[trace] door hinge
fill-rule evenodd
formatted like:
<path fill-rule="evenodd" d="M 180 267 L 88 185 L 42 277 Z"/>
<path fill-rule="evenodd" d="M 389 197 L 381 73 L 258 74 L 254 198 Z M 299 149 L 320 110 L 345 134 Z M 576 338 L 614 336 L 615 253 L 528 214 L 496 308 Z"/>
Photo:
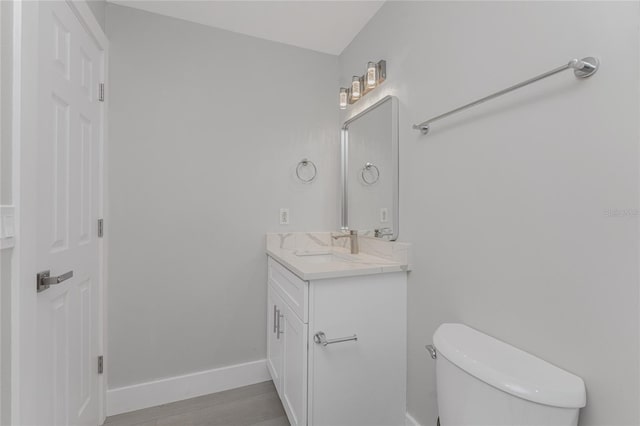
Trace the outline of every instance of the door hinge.
<path fill-rule="evenodd" d="M 104 233 L 104 220 L 101 218 L 102 219 L 98 219 L 98 237 L 101 238 L 103 237 Z"/>
<path fill-rule="evenodd" d="M 104 90 L 105 92 L 105 87 L 104 83 L 100 83 L 99 86 L 98 99 L 100 102 L 104 102 L 105 95 Z"/>
<path fill-rule="evenodd" d="M 103 374 L 104 370 L 104 358 L 101 354 L 101 356 L 98 356 L 98 374 Z"/>

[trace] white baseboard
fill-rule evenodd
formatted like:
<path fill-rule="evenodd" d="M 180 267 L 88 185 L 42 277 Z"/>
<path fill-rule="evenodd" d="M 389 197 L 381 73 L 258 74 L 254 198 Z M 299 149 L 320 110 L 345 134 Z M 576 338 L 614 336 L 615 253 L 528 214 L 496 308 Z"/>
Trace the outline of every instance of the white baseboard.
<path fill-rule="evenodd" d="M 421 426 L 408 412 L 406 415 L 406 426 Z"/>
<path fill-rule="evenodd" d="M 137 410 L 186 399 L 271 380 L 271 376 L 267 370 L 266 359 L 219 368 L 122 387 L 107 390 L 107 415 L 113 415 Z"/>

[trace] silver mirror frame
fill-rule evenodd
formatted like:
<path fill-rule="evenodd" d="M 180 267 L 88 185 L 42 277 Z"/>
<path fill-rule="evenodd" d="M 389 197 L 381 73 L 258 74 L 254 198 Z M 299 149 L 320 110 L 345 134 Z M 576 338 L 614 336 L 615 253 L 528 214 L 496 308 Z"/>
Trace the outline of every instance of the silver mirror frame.
<path fill-rule="evenodd" d="M 391 118 L 392 134 L 392 165 L 395 167 L 392 173 L 394 193 L 392 203 L 392 212 L 393 218 L 392 223 L 393 229 L 393 233 L 390 240 L 393 241 L 397 240 L 399 233 L 399 145 L 398 98 L 390 95 L 385 97 L 361 112 L 345 121 L 341 129 L 341 188 L 342 192 L 341 201 L 341 229 L 345 231 L 350 229 L 348 222 L 348 182 L 349 172 L 347 168 L 348 160 L 349 126 L 353 122 L 375 109 L 391 101 L 392 116 Z"/>

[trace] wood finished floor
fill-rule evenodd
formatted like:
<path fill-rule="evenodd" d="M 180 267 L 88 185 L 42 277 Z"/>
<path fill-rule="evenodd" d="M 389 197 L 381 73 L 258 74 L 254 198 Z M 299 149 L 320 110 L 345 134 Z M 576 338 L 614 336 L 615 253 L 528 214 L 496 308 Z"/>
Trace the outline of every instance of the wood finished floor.
<path fill-rule="evenodd" d="M 260 426 L 290 426 L 272 381 L 270 381 L 239 388 L 159 406 L 108 417 L 105 422 L 105 426 Z"/>

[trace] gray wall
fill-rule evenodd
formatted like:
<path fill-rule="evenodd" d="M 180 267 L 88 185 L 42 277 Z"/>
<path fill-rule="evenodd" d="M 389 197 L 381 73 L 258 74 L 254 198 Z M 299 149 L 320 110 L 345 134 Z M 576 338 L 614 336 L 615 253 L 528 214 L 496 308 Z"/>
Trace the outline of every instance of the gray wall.
<path fill-rule="evenodd" d="M 434 364 L 423 348 L 441 322 L 462 322 L 508 342 L 585 378 L 589 402 L 582 414 L 581 425 L 638 425 L 639 376 L 638 283 L 638 95 L 639 3 L 587 2 L 387 2 L 341 56 L 341 84 L 346 85 L 354 73 L 362 73 L 368 60 L 388 60 L 388 81 L 356 106 L 356 110 L 391 92 L 400 98 L 400 147 L 401 157 L 400 240 L 414 243 L 414 268 L 409 279 L 409 345 L 408 408 L 423 425 L 435 425 L 436 407 Z M 573 57 L 596 55 L 602 60 L 601 70 L 589 81 L 578 81 L 568 72 L 433 125 L 432 133 L 425 137 L 410 128 L 412 124 L 557 66 Z M 618 216 L 615 209 L 630 211 Z"/>
<path fill-rule="evenodd" d="M 105 228 L 109 235 L 108 354 L 110 388 L 264 358 L 266 350 L 266 261 L 263 235 L 269 231 L 325 230 L 338 228 L 337 186 L 339 146 L 337 96 L 338 58 L 110 4 L 107 8 L 107 33 L 110 39 L 109 126 L 109 161 L 108 174 L 110 219 Z M 312 185 L 299 183 L 295 178 L 295 166 L 304 156 L 317 163 L 319 176 Z M 291 226 L 278 225 L 279 207 L 291 208 Z"/>
<path fill-rule="evenodd" d="M 105 29 L 106 11 L 106 0 L 87 0 L 87 4 L 88 4 L 96 19 L 103 30 Z"/>

